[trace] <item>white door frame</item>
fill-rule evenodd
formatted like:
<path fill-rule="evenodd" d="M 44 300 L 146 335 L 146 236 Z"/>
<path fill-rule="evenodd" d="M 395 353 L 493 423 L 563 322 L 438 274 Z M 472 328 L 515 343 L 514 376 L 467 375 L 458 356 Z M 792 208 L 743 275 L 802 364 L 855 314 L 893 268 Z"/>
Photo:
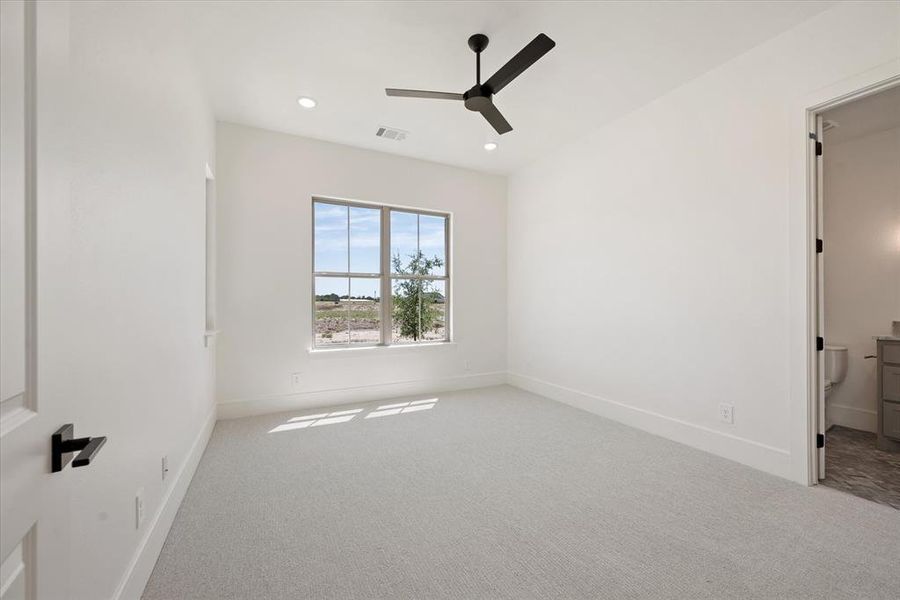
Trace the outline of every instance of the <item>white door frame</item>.
<path fill-rule="evenodd" d="M 819 478 L 819 453 L 817 447 L 818 419 L 819 402 L 824 384 L 815 337 L 822 334 L 819 330 L 819 314 L 816 239 L 819 235 L 816 189 L 817 168 L 815 146 L 808 133 L 816 131 L 816 117 L 825 111 L 900 84 L 900 60 L 894 60 L 875 68 L 826 87 L 797 100 L 791 111 L 791 198 L 798 198 L 789 208 L 790 238 L 790 305 L 789 360 L 791 376 L 790 419 L 791 478 L 807 485 L 817 485 Z"/>

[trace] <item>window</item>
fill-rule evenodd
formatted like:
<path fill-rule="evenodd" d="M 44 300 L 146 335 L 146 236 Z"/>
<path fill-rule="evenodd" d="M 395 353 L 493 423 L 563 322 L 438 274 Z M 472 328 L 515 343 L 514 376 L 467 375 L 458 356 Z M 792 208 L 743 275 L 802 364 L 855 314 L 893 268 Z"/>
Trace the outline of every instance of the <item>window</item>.
<path fill-rule="evenodd" d="M 406 344 L 449 341 L 449 299 L 450 295 L 449 242 L 449 214 L 314 198 L 313 203 L 313 337 L 315 348 Z"/>

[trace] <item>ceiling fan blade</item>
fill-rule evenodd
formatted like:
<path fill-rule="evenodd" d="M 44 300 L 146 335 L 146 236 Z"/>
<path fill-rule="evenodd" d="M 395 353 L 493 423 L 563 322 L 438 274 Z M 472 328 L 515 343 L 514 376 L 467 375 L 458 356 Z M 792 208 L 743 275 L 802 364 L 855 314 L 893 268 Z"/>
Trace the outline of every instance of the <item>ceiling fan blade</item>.
<path fill-rule="evenodd" d="M 492 102 L 490 102 L 485 104 L 479 111 L 496 131 L 499 134 L 505 134 L 513 129 L 497 108 Z"/>
<path fill-rule="evenodd" d="M 508 84 L 548 52 L 555 46 L 556 42 L 541 32 L 535 39 L 530 42 L 483 84 L 490 89 L 491 93 L 495 94 Z"/>
<path fill-rule="evenodd" d="M 420 98 L 437 99 L 454 100 L 463 100 L 463 94 L 442 92 L 417 90 L 402 89 L 386 88 L 386 96 Z"/>

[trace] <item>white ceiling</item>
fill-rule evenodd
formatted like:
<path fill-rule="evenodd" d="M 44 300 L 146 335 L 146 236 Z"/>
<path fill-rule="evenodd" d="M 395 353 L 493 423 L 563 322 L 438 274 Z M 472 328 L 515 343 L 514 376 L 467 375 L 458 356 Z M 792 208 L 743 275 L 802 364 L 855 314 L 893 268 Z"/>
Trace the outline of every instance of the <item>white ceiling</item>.
<path fill-rule="evenodd" d="M 835 122 L 836 126 L 825 133 L 825 142 L 836 143 L 894 128 L 900 127 L 900 86 L 895 86 L 889 89 L 840 106 L 823 114 L 823 118 Z"/>
<path fill-rule="evenodd" d="M 831 6 L 831 2 L 402 2 L 206 2 L 176 4 L 218 119 L 492 172 L 508 173 L 586 131 L 607 123 Z M 558 46 L 494 98 L 515 130 L 501 137 L 499 150 L 488 154 L 481 146 L 495 134 L 483 119 L 457 102 L 385 97 L 385 86 L 461 92 L 474 85 L 474 54 L 466 47 L 469 34 L 486 33 L 491 41 L 482 58 L 484 80 L 540 31 L 554 39 Z M 377 127 L 383 125 L 409 130 L 410 135 L 403 143 L 374 137 Z M 295 102 L 299 95 L 313 96 L 320 105 L 314 110 L 302 110 Z"/>

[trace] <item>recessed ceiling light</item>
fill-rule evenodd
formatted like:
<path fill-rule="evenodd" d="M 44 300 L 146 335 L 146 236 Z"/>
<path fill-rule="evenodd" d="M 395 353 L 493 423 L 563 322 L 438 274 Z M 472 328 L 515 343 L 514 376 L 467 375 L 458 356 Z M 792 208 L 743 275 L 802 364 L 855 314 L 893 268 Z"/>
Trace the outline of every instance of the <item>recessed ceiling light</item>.
<path fill-rule="evenodd" d="M 312 98 L 303 96 L 299 97 L 297 101 L 300 106 L 307 109 L 311 109 L 317 106 L 317 102 Z"/>
<path fill-rule="evenodd" d="M 497 149 L 498 145 L 496 142 L 488 142 L 484 144 L 484 149 L 489 152 L 494 150 Z"/>

